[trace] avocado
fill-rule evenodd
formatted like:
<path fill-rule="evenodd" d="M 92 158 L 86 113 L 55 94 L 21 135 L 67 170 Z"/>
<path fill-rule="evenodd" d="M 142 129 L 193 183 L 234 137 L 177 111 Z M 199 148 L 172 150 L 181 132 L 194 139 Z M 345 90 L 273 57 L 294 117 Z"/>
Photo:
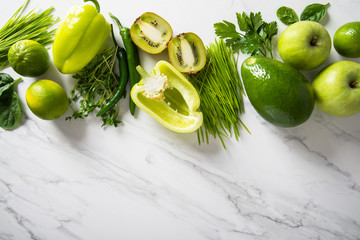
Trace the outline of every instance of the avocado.
<path fill-rule="evenodd" d="M 310 116 L 314 108 L 314 93 L 311 85 L 304 75 L 296 69 L 288 64 L 280 61 L 260 56 L 252 56 L 244 61 L 241 67 L 241 74 L 248 99 L 256 110 L 264 119 L 273 124 L 280 127 L 293 127 L 304 123 Z"/>

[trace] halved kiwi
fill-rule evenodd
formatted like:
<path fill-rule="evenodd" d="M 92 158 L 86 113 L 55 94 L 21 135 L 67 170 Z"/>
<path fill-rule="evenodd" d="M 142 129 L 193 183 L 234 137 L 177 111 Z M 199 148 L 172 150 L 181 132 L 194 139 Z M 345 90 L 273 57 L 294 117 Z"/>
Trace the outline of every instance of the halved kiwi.
<path fill-rule="evenodd" d="M 167 48 L 168 43 L 172 37 L 172 29 L 169 23 L 165 20 L 156 14 L 152 12 L 146 12 L 136 19 L 130 29 L 130 34 L 131 38 L 136 45 L 142 50 L 151 54 L 156 54 L 160 53 Z"/>
<path fill-rule="evenodd" d="M 181 72 L 189 74 L 194 74 L 204 68 L 206 61 L 206 52 L 205 47 L 200 37 L 194 33 L 190 32 L 186 32 L 188 33 L 183 33 L 178 35 L 169 42 L 168 49 L 170 61 L 173 66 Z"/>

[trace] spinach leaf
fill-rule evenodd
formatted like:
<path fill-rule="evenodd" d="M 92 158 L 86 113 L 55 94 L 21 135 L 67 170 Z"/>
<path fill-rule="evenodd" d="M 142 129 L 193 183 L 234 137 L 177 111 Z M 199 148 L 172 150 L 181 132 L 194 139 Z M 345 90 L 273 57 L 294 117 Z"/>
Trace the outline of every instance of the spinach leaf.
<path fill-rule="evenodd" d="M 11 130 L 15 128 L 20 124 L 21 118 L 21 108 L 19 99 L 18 95 L 13 88 L 14 84 L 22 80 L 21 78 L 14 81 L 12 77 L 8 74 L 4 73 L 0 73 L 0 127 L 6 130 Z"/>
<path fill-rule="evenodd" d="M 15 91 L 12 91 L 11 99 L 10 100 L 8 105 L 0 107 L 3 109 L 0 114 L 0 127 L 6 130 L 11 130 L 15 128 L 20 124 L 21 118 L 21 110 L 20 101 L 18 95 Z"/>
<path fill-rule="evenodd" d="M 0 73 L 0 98 L 2 97 L 3 93 L 7 91 L 7 90 L 12 88 L 12 87 L 15 83 L 15 82 L 12 77 L 8 74 L 4 73 Z"/>
<path fill-rule="evenodd" d="M 315 4 L 308 5 L 303 11 L 300 16 L 300 20 L 303 21 L 307 20 L 310 21 L 320 22 L 325 16 L 327 11 L 326 8 L 331 4 L 329 3 L 325 4 L 313 3 Z"/>
<path fill-rule="evenodd" d="M 283 23 L 288 26 L 294 23 L 299 21 L 299 19 L 295 11 L 291 8 L 285 6 L 281 6 L 277 11 L 277 16 L 280 20 Z"/>

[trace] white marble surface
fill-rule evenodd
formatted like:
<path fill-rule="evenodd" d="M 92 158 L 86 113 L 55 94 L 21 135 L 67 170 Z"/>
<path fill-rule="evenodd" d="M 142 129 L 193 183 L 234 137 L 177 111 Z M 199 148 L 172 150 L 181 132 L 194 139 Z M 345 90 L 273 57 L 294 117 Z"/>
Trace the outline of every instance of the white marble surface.
<path fill-rule="evenodd" d="M 315 109 L 310 119 L 303 125 L 289 129 L 274 127 L 260 118 L 245 98 L 246 112 L 242 118 L 252 134 L 242 130 L 240 140 L 231 139 L 226 142 L 227 150 L 223 149 L 219 141 L 211 140 L 210 144 L 197 145 L 196 134 L 176 134 L 164 128 L 143 112 L 138 111 L 135 118 L 128 113 L 127 101 L 123 101 L 121 117 L 125 123 L 119 127 L 102 129 L 99 119 L 64 121 L 70 110 L 60 119 L 53 121 L 44 121 L 34 116 L 26 106 L 24 97 L 26 89 L 35 79 L 25 78 L 17 87 L 23 104 L 24 116 L 21 126 L 13 131 L 0 130 L 0 240 L 61 240 L 65 239 L 74 240 L 122 239 L 133 240 L 289 240 L 317 239 L 326 240 L 359 240 L 360 234 L 360 115 L 343 118 L 332 117 Z M 276 20 L 276 10 L 284 4 L 295 9 L 298 15 L 310 1 L 252 0 L 216 0 L 183 1 L 147 0 L 129 1 L 100 0 L 101 10 L 106 16 L 109 11 L 118 16 L 124 25 L 128 26 L 145 11 L 153 11 L 165 18 L 172 26 L 175 34 L 187 31 L 196 32 L 207 44 L 215 39 L 213 23 L 224 20 L 235 22 L 235 12 L 261 11 L 266 22 Z M 360 4 L 358 0 L 331 1 L 327 17 L 323 23 L 331 35 L 345 22 L 357 20 Z M 79 0 L 31 0 L 28 10 L 37 7 L 44 9 L 51 6 L 55 7 L 55 16 L 64 17 L 69 7 L 83 3 Z M 0 10 L 0 23 L 2 26 L 23 1 L 3 1 L 3 6 Z M 59 74 L 53 66 L 42 78 L 49 78 L 61 83 L 68 91 L 74 82 L 71 77 Z M 166 54 L 151 56 L 141 52 L 141 59 L 144 66 L 150 70 L 157 60 L 166 58 Z M 325 64 L 342 59 L 333 49 L 330 56 Z M 17 77 L 15 73 L 9 68 L 3 71 Z M 305 74 L 310 78 L 316 74 L 317 70 Z M 280 33 L 286 26 L 278 21 Z M 241 55 L 239 62 L 247 56 Z"/>

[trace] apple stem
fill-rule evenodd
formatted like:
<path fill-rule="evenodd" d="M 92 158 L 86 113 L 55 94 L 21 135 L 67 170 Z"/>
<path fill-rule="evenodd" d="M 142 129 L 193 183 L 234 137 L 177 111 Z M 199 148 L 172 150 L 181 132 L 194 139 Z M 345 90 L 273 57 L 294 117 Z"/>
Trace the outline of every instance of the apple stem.
<path fill-rule="evenodd" d="M 359 80 L 357 80 L 355 81 L 350 83 L 350 87 L 352 88 L 356 88 L 357 86 L 358 83 L 359 85 Z"/>
<path fill-rule="evenodd" d="M 318 39 L 318 36 L 315 35 L 315 37 L 314 35 L 310 43 L 312 45 L 310 46 L 315 46 Z"/>

